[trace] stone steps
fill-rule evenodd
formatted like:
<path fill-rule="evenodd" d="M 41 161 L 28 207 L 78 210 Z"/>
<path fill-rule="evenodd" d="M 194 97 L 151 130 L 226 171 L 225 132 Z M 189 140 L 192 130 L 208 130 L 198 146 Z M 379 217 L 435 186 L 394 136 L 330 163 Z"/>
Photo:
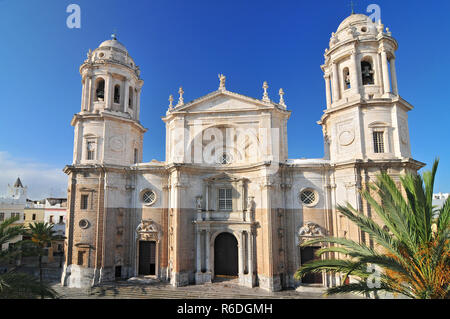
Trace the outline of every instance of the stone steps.
<path fill-rule="evenodd" d="M 179 288 L 157 287 L 122 286 L 117 285 L 115 286 L 103 286 L 95 287 L 91 289 L 90 295 L 94 297 L 107 298 L 121 298 L 128 299 L 126 298 L 139 299 L 282 299 L 282 296 L 278 296 L 255 294 L 247 294 L 228 292 L 213 292 L 205 290 L 184 290 Z"/>

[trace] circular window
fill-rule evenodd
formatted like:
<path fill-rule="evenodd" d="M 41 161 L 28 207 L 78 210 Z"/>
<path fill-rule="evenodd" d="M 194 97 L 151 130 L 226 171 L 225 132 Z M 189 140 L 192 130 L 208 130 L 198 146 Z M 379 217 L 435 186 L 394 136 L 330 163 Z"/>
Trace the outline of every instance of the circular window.
<path fill-rule="evenodd" d="M 142 200 L 145 204 L 149 205 L 153 204 L 156 200 L 156 193 L 152 190 L 145 190 L 142 194 Z"/>
<path fill-rule="evenodd" d="M 300 201 L 307 206 L 313 206 L 317 204 L 318 200 L 318 196 L 317 192 L 311 189 L 304 189 L 300 194 Z"/>
<path fill-rule="evenodd" d="M 104 53 L 99 53 L 99 57 L 101 58 L 104 57 Z"/>
<path fill-rule="evenodd" d="M 366 31 L 367 33 L 367 28 L 366 27 L 362 27 L 361 31 L 365 33 Z"/>
<path fill-rule="evenodd" d="M 85 229 L 89 227 L 89 221 L 85 219 L 81 219 L 79 222 L 79 227 L 83 229 Z"/>

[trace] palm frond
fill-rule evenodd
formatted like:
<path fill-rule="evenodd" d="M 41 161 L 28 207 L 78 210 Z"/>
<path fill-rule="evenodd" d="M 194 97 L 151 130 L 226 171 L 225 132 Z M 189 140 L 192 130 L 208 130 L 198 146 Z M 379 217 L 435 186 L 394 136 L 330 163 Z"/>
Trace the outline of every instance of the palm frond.
<path fill-rule="evenodd" d="M 386 173 L 382 173 L 377 176 L 376 182 L 368 185 L 366 189 L 361 191 L 361 195 L 385 225 L 384 228 L 371 218 L 358 211 L 349 204 L 337 206 L 337 210 L 371 238 L 376 244 L 375 248 L 368 247 L 365 243 L 359 243 L 348 239 L 329 237 L 313 239 L 303 243 L 300 247 L 322 244 L 316 255 L 323 258 L 312 261 L 301 266 L 295 274 L 295 279 L 300 279 L 307 274 L 325 272 L 335 275 L 343 275 L 344 280 L 350 277 L 357 282 L 328 289 L 328 294 L 355 292 L 366 294 L 372 292 L 382 291 L 405 295 L 410 298 L 450 298 L 449 282 L 450 278 L 450 199 L 447 199 L 442 208 L 436 211 L 440 214 L 434 221 L 436 210 L 432 204 L 434 183 L 439 161 L 436 160 L 431 171 L 422 175 L 409 173 L 400 177 L 400 186 Z M 372 264 L 380 267 L 376 273 L 377 283 L 376 288 L 368 282 L 373 276 L 369 268 Z M 335 254 L 343 255 L 346 259 L 334 259 Z"/>
<path fill-rule="evenodd" d="M 35 299 L 41 296 L 53 299 L 59 297 L 55 290 L 50 287 L 47 283 L 41 283 L 34 277 L 30 275 L 23 273 L 13 271 L 5 274 L 0 275 L 0 299 Z"/>

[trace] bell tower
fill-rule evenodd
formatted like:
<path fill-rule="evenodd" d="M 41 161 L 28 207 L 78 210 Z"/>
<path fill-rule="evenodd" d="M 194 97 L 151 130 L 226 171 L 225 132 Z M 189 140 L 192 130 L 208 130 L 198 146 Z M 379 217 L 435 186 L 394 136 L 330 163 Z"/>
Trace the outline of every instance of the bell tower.
<path fill-rule="evenodd" d="M 326 157 L 335 163 L 358 159 L 362 160 L 407 159 L 411 156 L 407 113 L 414 108 L 410 104 L 400 97 L 398 89 L 395 62 L 398 45 L 391 32 L 381 22 L 375 23 L 367 16 L 363 14 L 352 14 L 341 23 L 336 32 L 332 33 L 329 45 L 324 54 L 325 62 L 321 67 L 324 73 L 326 93 L 326 109 L 319 124 L 323 127 L 325 143 L 325 151 Z"/>
<path fill-rule="evenodd" d="M 70 125 L 75 126 L 74 154 L 73 164 L 100 164 L 131 165 L 142 161 L 142 150 L 143 134 L 147 131 L 140 123 L 139 119 L 140 107 L 140 93 L 144 82 L 140 77 L 140 71 L 124 46 L 113 35 L 111 40 L 104 41 L 95 51 L 88 50 L 87 58 L 81 66 L 80 71 L 82 78 L 82 94 L 81 109 L 79 113 L 74 115 Z"/>
<path fill-rule="evenodd" d="M 363 189 L 369 189 L 369 185 L 381 171 L 385 171 L 397 182 L 404 174 L 417 172 L 424 164 L 411 158 L 411 153 L 408 122 L 408 112 L 414 108 L 399 95 L 395 63 L 395 55 L 398 45 L 391 32 L 381 22 L 375 23 L 365 14 L 352 14 L 341 23 L 336 32 L 332 33 L 329 45 L 324 54 L 325 62 L 321 67 L 324 74 L 326 93 L 326 108 L 319 123 L 323 128 L 325 151 L 325 158 L 329 160 L 332 167 L 327 187 L 336 205 L 349 203 L 365 215 L 379 222 L 372 212 L 370 206 L 359 193 Z M 370 238 L 335 210 L 332 214 L 334 236 L 369 243 Z"/>

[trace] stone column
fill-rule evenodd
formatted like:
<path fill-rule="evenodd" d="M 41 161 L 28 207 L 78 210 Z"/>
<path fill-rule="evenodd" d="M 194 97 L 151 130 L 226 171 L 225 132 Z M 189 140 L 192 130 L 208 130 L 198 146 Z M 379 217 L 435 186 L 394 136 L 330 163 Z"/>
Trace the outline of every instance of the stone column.
<path fill-rule="evenodd" d="M 244 249 L 245 247 L 244 242 L 244 238 L 243 231 L 240 231 L 239 234 L 240 239 L 239 243 L 238 256 L 238 267 L 239 278 L 243 278 L 244 272 Z"/>
<path fill-rule="evenodd" d="M 340 98 L 339 87 L 339 85 L 338 68 L 336 63 L 334 62 L 333 61 L 332 68 L 332 73 L 333 80 L 332 78 L 333 96 L 333 103 L 337 102 Z"/>
<path fill-rule="evenodd" d="M 248 231 L 247 239 L 248 243 L 248 274 L 250 278 L 251 287 L 253 287 L 255 283 L 254 278 L 254 234 L 252 229 L 249 233 Z"/>
<path fill-rule="evenodd" d="M 210 244 L 211 232 L 210 230 L 206 230 L 205 233 L 205 265 L 204 282 L 211 282 L 211 274 L 210 255 Z"/>
<path fill-rule="evenodd" d="M 325 81 L 326 95 L 326 103 L 327 109 L 331 107 L 331 101 L 330 80 L 330 76 L 329 74 L 325 74 L 324 77 Z"/>
<path fill-rule="evenodd" d="M 89 111 L 90 100 L 89 99 L 90 85 L 90 81 L 91 77 L 88 75 L 86 75 L 84 79 L 83 91 L 82 102 L 82 111 Z"/>
<path fill-rule="evenodd" d="M 391 58 L 390 63 L 391 78 L 392 84 L 392 88 L 393 94 L 398 95 L 398 87 L 396 69 L 395 62 L 395 58 Z"/>
<path fill-rule="evenodd" d="M 197 253 L 196 257 L 197 269 L 197 273 L 200 273 L 202 269 L 201 268 L 202 257 L 201 254 L 201 230 L 197 230 L 196 236 L 197 238 Z"/>
<path fill-rule="evenodd" d="M 105 90 L 104 95 L 105 105 L 105 109 L 111 109 L 111 106 L 113 94 L 113 89 L 112 84 L 113 86 L 113 81 L 112 74 L 109 72 L 108 71 L 105 83 Z"/>
<path fill-rule="evenodd" d="M 207 181 L 205 193 L 205 220 L 210 220 L 210 204 L 209 197 L 210 189 L 210 185 Z"/>
<path fill-rule="evenodd" d="M 94 111 L 94 105 L 93 105 L 95 93 L 95 79 L 92 75 L 91 77 L 90 85 L 89 89 L 88 96 L 88 110 L 92 112 Z"/>
<path fill-rule="evenodd" d="M 352 68 L 351 75 L 351 86 L 355 93 L 360 94 L 359 71 L 356 56 L 356 52 L 354 51 L 352 51 L 351 56 L 351 64 Z"/>
<path fill-rule="evenodd" d="M 391 92 L 390 88 L 389 73 L 388 62 L 387 58 L 387 54 L 385 50 L 383 49 L 382 48 L 381 55 L 382 70 L 383 76 L 383 83 L 384 93 L 386 94 Z"/>
<path fill-rule="evenodd" d="M 127 79 L 125 79 L 124 86 L 124 98 L 123 105 L 124 105 L 123 109 L 125 113 L 128 112 L 129 102 L 129 80 Z"/>
<path fill-rule="evenodd" d="M 136 94 L 136 104 L 135 119 L 138 120 L 139 120 L 140 112 L 140 98 L 141 88 L 138 88 Z"/>
<path fill-rule="evenodd" d="M 245 215 L 245 192 L 244 181 L 242 180 L 240 181 L 239 181 L 240 199 L 241 199 L 239 203 L 239 207 L 238 208 L 241 212 L 242 214 L 242 218 L 244 222 L 246 220 Z"/>

